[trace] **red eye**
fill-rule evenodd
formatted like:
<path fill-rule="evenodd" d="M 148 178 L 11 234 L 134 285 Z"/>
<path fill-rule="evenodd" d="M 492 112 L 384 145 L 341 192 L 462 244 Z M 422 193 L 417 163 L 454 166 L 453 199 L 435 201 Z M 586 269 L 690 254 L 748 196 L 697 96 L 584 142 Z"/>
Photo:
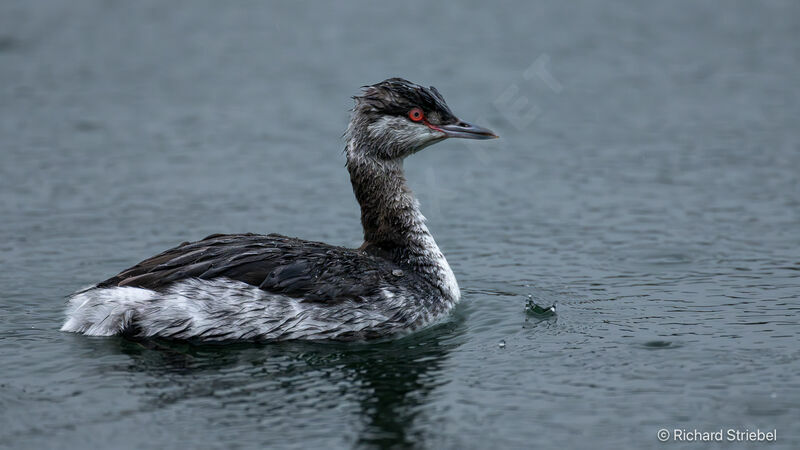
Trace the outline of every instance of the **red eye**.
<path fill-rule="evenodd" d="M 424 115 L 421 109 L 419 108 L 413 108 L 413 109 L 409 111 L 408 115 L 411 120 L 417 122 L 421 121 L 424 117 Z"/>

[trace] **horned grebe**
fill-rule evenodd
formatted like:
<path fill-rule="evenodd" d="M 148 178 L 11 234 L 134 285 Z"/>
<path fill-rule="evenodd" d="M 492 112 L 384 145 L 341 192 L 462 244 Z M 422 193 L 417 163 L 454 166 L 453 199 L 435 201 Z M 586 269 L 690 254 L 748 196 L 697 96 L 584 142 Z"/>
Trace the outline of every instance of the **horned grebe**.
<path fill-rule="evenodd" d="M 445 315 L 460 298 L 460 291 L 452 271 L 425 224 L 418 202 L 406 184 L 403 168 L 403 158 L 449 137 L 475 139 L 497 138 L 492 131 L 458 120 L 435 87 L 425 88 L 400 78 L 394 78 L 363 88 L 362 95 L 354 97 L 355 105 L 346 134 L 346 164 L 360 209 L 365 241 L 359 249 L 350 249 L 278 235 L 237 234 L 229 235 L 214 234 L 196 242 L 184 243 L 151 258 L 70 297 L 66 321 L 61 330 L 96 336 L 122 335 L 139 338 L 151 337 L 211 341 L 244 340 L 358 340 L 382 337 L 419 328 Z"/>

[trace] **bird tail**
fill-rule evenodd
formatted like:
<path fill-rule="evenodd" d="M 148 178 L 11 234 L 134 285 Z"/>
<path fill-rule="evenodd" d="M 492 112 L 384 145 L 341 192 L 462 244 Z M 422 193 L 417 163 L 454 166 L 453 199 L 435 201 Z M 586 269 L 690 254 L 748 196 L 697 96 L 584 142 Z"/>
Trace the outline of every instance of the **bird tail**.
<path fill-rule="evenodd" d="M 68 300 L 67 319 L 60 331 L 80 333 L 92 336 L 110 336 L 120 334 L 130 327 L 138 310 L 148 301 L 152 299 L 155 292 L 150 290 L 132 287 L 110 287 L 106 288 L 93 288 L 73 294 Z"/>

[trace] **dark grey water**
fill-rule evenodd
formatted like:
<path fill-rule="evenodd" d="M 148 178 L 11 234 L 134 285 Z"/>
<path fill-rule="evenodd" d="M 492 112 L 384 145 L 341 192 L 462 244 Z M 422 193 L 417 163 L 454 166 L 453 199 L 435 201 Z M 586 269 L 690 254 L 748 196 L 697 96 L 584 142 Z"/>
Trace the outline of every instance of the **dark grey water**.
<path fill-rule="evenodd" d="M 514 2 L 441 5 L 406 1 L 388 9 L 366 2 L 323 5 L 270 5 L 258 2 L 5 1 L 0 8 L 0 448 L 148 448 L 417 446 L 431 448 L 518 448 L 522 447 L 667 448 L 655 438 L 659 428 L 778 430 L 777 448 L 800 447 L 800 324 L 800 8 L 798 2 Z M 398 341 L 366 345 L 154 346 L 59 333 L 65 295 L 177 243 L 216 232 L 276 232 L 350 246 L 360 244 L 358 213 L 343 165 L 341 136 L 356 87 L 392 76 L 437 85 L 458 115 L 494 128 L 503 138 L 492 142 L 445 142 L 407 161 L 407 170 L 432 230 L 458 276 L 465 298 L 449 322 Z M 542 304 L 558 303 L 556 318 L 526 317 L 527 296 Z"/>

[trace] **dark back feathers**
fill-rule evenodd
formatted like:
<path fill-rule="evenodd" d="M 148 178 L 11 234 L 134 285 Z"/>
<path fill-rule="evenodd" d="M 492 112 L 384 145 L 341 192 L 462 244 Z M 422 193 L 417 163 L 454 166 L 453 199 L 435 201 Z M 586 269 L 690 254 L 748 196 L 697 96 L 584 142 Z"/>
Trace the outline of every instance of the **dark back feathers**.
<path fill-rule="evenodd" d="M 246 234 L 224 235 L 216 234 L 196 242 L 182 244 L 144 261 L 97 285 L 98 287 L 129 286 L 163 291 L 176 281 L 192 278 L 207 279 L 226 278 L 243 282 L 269 292 L 316 302 L 337 302 L 345 300 L 365 301 L 380 294 L 378 290 L 382 287 L 400 282 L 409 287 L 429 288 L 427 282 L 406 270 L 400 278 L 395 270 L 400 268 L 392 262 L 360 251 L 273 234 L 268 235 Z"/>

